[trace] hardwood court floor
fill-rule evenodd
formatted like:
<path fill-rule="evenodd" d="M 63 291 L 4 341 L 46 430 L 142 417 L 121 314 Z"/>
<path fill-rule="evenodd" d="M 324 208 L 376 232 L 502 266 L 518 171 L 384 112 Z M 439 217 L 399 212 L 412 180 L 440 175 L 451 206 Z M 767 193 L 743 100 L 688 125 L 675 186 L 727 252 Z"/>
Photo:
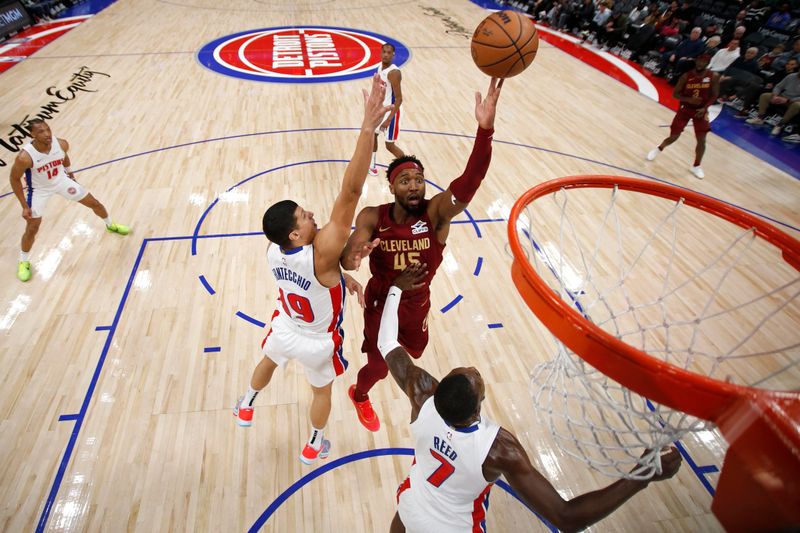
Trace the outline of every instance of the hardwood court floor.
<path fill-rule="evenodd" d="M 76 97 L 59 106 L 50 123 L 55 135 L 68 139 L 78 179 L 108 206 L 114 218 L 135 228 L 128 238 L 109 234 L 87 209 L 53 198 L 32 254 L 34 278 L 24 286 L 13 277 L 23 225 L 15 198 L 0 198 L 0 256 L 5 278 L 0 287 L 0 363 L 4 369 L 0 397 L 0 529 L 5 531 L 56 530 L 83 531 L 241 531 L 250 527 L 277 497 L 310 470 L 296 459 L 308 429 L 309 391 L 301 371 L 290 365 L 258 399 L 253 428 L 237 428 L 229 409 L 249 380 L 264 332 L 236 312 L 264 322 L 271 316 L 274 286 L 264 260 L 265 239 L 257 234 L 265 205 L 292 196 L 326 221 L 361 118 L 360 92 L 367 80 L 325 84 L 266 84 L 223 77 L 200 66 L 195 52 L 212 39 L 249 29 L 300 24 L 358 28 L 394 37 L 410 48 L 411 58 L 403 68 L 404 115 L 399 146 L 424 160 L 429 181 L 443 187 L 463 170 L 476 126 L 472 113 L 474 90 L 485 91 L 489 81 L 472 65 L 466 36 L 487 13 L 467 1 L 344 0 L 335 2 L 234 0 L 225 9 L 213 0 L 121 0 L 0 77 L 0 134 L 52 101 L 48 87 L 66 88 L 75 72 L 94 73 Z M 704 182 L 689 176 L 694 140 L 689 132 L 652 164 L 643 155 L 662 139 L 673 113 L 543 42 L 534 67 L 505 85 L 499 106 L 492 167 L 469 211 L 478 224 L 455 224 L 432 293 L 431 342 L 421 364 L 439 377 L 454 366 L 475 365 L 487 380 L 486 414 L 517 433 L 536 465 L 567 498 L 610 482 L 557 450 L 535 417 L 528 389 L 528 371 L 551 354 L 552 341 L 518 296 L 510 279 L 505 219 L 517 196 L 534 184 L 564 175 L 597 173 L 646 174 L 735 203 L 777 221 L 796 236 L 800 220 L 797 181 L 713 135 L 709 138 Z M 264 526 L 269 532 L 384 531 L 395 511 L 394 492 L 407 473 L 410 457 L 388 455 L 351 462 L 321 476 L 284 501 Z M 345 322 L 349 371 L 336 384 L 328 433 L 334 446 L 329 462 L 364 450 L 410 447 L 408 403 L 389 379 L 377 385 L 371 396 L 384 426 L 374 435 L 360 428 L 345 393 L 360 366 L 361 314 L 351 298 Z M 593 529 L 597 531 L 706 531 L 720 528 L 709 511 L 710 495 L 689 467 L 671 481 L 654 485 Z M 494 488 L 487 524 L 494 531 L 547 530 L 536 517 L 499 488 Z M 693 438 L 686 445 L 698 465 L 721 464 L 721 445 L 710 433 L 705 443 Z M 390 201 L 383 178 L 369 180 L 362 205 Z M 194 256 L 190 239 L 155 240 L 192 235 L 206 209 L 219 198 L 200 226 L 199 235 L 226 235 L 198 240 Z M 214 289 L 213 296 L 198 280 L 202 274 Z M 9 166 L 14 154 L 3 150 L 0 156 Z M 446 312 L 440 311 L 460 295 L 462 299 Z"/>

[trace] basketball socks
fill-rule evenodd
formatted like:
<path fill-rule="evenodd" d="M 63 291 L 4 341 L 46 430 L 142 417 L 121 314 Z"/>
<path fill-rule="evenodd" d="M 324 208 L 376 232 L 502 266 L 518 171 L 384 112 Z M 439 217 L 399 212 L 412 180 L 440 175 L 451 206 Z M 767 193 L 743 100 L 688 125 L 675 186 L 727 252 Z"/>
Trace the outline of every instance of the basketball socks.
<path fill-rule="evenodd" d="M 315 450 L 319 450 L 323 443 L 324 433 L 324 429 L 318 429 L 312 427 L 312 431 L 308 443 L 309 446 Z"/>
<path fill-rule="evenodd" d="M 19 261 L 22 262 L 28 262 L 29 260 L 29 252 L 20 251 L 20 257 Z"/>
<path fill-rule="evenodd" d="M 256 390 L 251 387 L 248 387 L 248 391 L 244 396 L 241 405 L 244 407 L 251 407 L 257 395 L 260 391 Z"/>
<path fill-rule="evenodd" d="M 375 151 L 373 152 L 372 153 L 371 164 L 371 168 L 375 168 L 377 164 L 377 152 Z"/>
<path fill-rule="evenodd" d="M 110 214 L 109 216 L 103 219 L 104 222 L 107 227 L 110 227 L 113 223 L 112 218 L 111 220 Z"/>

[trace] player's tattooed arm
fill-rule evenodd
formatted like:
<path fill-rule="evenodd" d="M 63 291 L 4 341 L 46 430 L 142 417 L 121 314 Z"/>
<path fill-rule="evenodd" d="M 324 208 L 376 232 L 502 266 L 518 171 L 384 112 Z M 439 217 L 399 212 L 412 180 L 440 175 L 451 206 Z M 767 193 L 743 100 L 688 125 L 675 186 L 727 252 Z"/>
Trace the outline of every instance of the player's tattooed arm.
<path fill-rule="evenodd" d="M 31 210 L 26 200 L 22 184 L 22 178 L 27 170 L 33 166 L 33 162 L 31 157 L 27 151 L 22 150 L 16 157 L 10 171 L 9 179 L 12 190 L 17 198 L 23 210 L 22 216 L 27 220 L 31 218 Z"/>

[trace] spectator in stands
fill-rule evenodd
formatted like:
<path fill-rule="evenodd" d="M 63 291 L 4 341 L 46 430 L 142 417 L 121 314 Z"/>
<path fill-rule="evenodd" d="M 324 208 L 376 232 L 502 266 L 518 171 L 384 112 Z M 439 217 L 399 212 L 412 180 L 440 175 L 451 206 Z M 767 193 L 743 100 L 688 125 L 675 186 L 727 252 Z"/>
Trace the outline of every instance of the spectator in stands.
<path fill-rule="evenodd" d="M 665 22 L 659 27 L 659 22 L 656 22 L 656 27 L 659 28 L 658 33 L 662 38 L 665 38 L 677 35 L 680 33 L 680 21 L 674 18 Z"/>
<path fill-rule="evenodd" d="M 729 43 L 727 47 L 716 52 L 709 63 L 708 67 L 712 72 L 719 73 L 723 72 L 740 56 L 739 41 L 733 38 Z"/>
<path fill-rule="evenodd" d="M 687 24 L 693 21 L 694 17 L 694 9 L 691 4 L 689 0 L 683 0 L 681 7 L 675 10 L 674 17 L 675 18 Z"/>
<path fill-rule="evenodd" d="M 619 45 L 620 40 L 623 38 L 628 26 L 627 16 L 621 12 L 614 12 L 606 25 L 602 36 L 604 39 L 604 46 L 608 48 L 613 48 Z"/>
<path fill-rule="evenodd" d="M 601 2 L 589 25 L 588 31 L 597 36 L 599 38 L 604 37 L 605 27 L 612 14 L 611 10 L 609 10 L 606 2 Z M 584 32 L 583 37 L 584 42 L 588 34 Z"/>
<path fill-rule="evenodd" d="M 785 30 L 788 26 L 792 18 L 790 11 L 790 6 L 788 3 L 784 3 L 770 16 L 765 24 L 765 27 L 777 30 Z"/>
<path fill-rule="evenodd" d="M 628 21 L 631 26 L 643 24 L 645 19 L 648 14 L 648 7 L 644 1 L 640 1 L 636 7 L 631 11 L 628 17 Z"/>
<path fill-rule="evenodd" d="M 746 28 L 744 25 L 744 21 L 746 14 L 746 10 L 740 10 L 737 14 L 735 19 L 728 20 L 723 24 L 722 37 L 722 43 L 726 46 L 730 39 L 734 38 L 734 33 L 739 26 L 743 27 L 742 33 L 737 39 L 741 39 L 744 35 Z"/>
<path fill-rule="evenodd" d="M 795 73 L 785 77 L 781 82 L 776 85 L 772 91 L 763 93 L 759 99 L 759 107 L 757 116 L 747 120 L 747 123 L 754 125 L 760 125 L 764 123 L 764 117 L 769 106 L 773 105 L 787 108 L 779 123 L 774 126 L 771 132 L 772 135 L 778 135 L 786 124 L 794 118 L 800 111 L 800 74 Z"/>
<path fill-rule="evenodd" d="M 753 0 L 746 10 L 746 14 L 743 23 L 747 27 L 748 33 L 755 31 L 761 27 L 763 21 L 770 9 L 768 6 L 764 6 L 762 0 Z"/>
<path fill-rule="evenodd" d="M 762 71 L 770 70 L 774 70 L 773 63 L 780 55 L 784 53 L 785 49 L 785 44 L 779 42 L 772 50 L 764 54 L 758 59 L 759 65 Z"/>
<path fill-rule="evenodd" d="M 721 42 L 721 37 L 718 35 L 712 35 L 706 42 L 705 52 L 712 56 L 720 50 L 719 46 Z"/>
<path fill-rule="evenodd" d="M 678 8 L 678 4 L 675 0 L 660 14 L 656 27 L 659 29 L 665 25 L 673 21 L 674 15 Z"/>
<path fill-rule="evenodd" d="M 578 10 L 575 17 L 577 24 L 573 25 L 573 28 L 577 27 L 578 30 L 586 28 L 593 20 L 595 13 L 595 7 L 592 0 L 584 0 L 583 3 Z"/>
<path fill-rule="evenodd" d="M 724 99 L 731 95 L 739 94 L 755 86 L 759 88 L 763 85 L 763 80 L 760 76 L 760 71 L 756 57 L 758 52 L 758 47 L 752 47 L 747 49 L 745 55 L 738 58 L 724 71 L 720 79 L 720 97 Z"/>
<path fill-rule="evenodd" d="M 683 40 L 674 50 L 666 52 L 662 55 L 662 60 L 660 66 L 662 75 L 668 69 L 672 69 L 672 76 L 671 80 L 675 80 L 682 74 L 693 67 L 694 59 L 704 51 L 705 45 L 700 38 L 702 30 L 699 26 L 692 29 L 688 39 Z"/>
<path fill-rule="evenodd" d="M 776 57 L 772 63 L 772 68 L 777 71 L 781 70 L 790 59 L 796 59 L 800 62 L 800 37 L 794 41 L 791 50 L 785 52 Z"/>
<path fill-rule="evenodd" d="M 740 41 L 740 44 L 747 31 L 747 27 L 742 25 L 736 27 L 731 38 L 732 39 L 736 39 Z M 727 47 L 727 45 L 730 39 L 727 42 L 723 37 L 723 45 Z"/>
<path fill-rule="evenodd" d="M 708 22 L 703 31 L 703 36 L 704 40 L 708 40 L 714 36 L 717 36 L 722 32 L 716 22 L 710 21 L 712 22 Z"/>
<path fill-rule="evenodd" d="M 734 116 L 740 119 L 749 117 L 749 112 L 759 95 L 763 90 L 772 91 L 775 86 L 788 76 L 797 73 L 800 66 L 800 62 L 794 59 L 790 59 L 785 66 L 784 70 L 775 73 L 771 73 L 771 76 L 766 79 L 766 84 L 762 86 L 757 86 L 745 87 L 738 96 L 742 99 L 742 110 Z"/>

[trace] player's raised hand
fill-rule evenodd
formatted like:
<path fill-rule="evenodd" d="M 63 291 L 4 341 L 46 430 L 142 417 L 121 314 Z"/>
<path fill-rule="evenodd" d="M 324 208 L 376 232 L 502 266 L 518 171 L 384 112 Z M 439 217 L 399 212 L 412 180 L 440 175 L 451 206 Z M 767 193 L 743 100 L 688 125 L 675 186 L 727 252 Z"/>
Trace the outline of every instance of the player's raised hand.
<path fill-rule="evenodd" d="M 486 129 L 492 129 L 494 126 L 494 122 L 496 110 L 496 105 L 500 94 L 504 79 L 491 78 L 490 85 L 485 99 L 482 99 L 480 91 L 475 93 L 475 116 L 481 128 Z"/>
<path fill-rule="evenodd" d="M 351 261 L 354 266 L 353 270 L 357 271 L 360 267 L 361 261 L 369 255 L 380 243 L 380 238 L 376 238 L 376 239 L 358 244 L 356 244 L 352 247 L 349 260 L 344 264 L 350 263 Z"/>
<path fill-rule="evenodd" d="M 342 273 L 345 282 L 345 286 L 348 290 L 351 295 L 356 294 L 359 305 L 363 309 L 365 308 L 365 304 L 363 287 L 360 283 L 347 273 Z"/>
<path fill-rule="evenodd" d="M 679 469 L 682 463 L 681 455 L 675 447 L 670 447 L 667 449 L 662 450 L 659 458 L 660 464 L 660 472 L 656 472 L 650 480 L 651 481 L 659 481 L 668 479 L 674 476 Z M 652 448 L 644 451 L 640 460 L 644 459 L 653 453 Z"/>
<path fill-rule="evenodd" d="M 425 278 L 428 274 L 427 263 L 412 263 L 404 269 L 401 274 L 397 276 L 393 282 L 393 285 L 404 291 L 417 289 L 425 285 Z"/>
<path fill-rule="evenodd" d="M 374 132 L 381 123 L 385 114 L 393 109 L 394 105 L 385 106 L 383 103 L 386 89 L 385 85 L 380 78 L 380 75 L 376 73 L 373 77 L 370 91 L 362 90 L 364 97 L 364 105 L 365 109 L 364 118 L 362 125 L 362 129 L 367 129 Z"/>

